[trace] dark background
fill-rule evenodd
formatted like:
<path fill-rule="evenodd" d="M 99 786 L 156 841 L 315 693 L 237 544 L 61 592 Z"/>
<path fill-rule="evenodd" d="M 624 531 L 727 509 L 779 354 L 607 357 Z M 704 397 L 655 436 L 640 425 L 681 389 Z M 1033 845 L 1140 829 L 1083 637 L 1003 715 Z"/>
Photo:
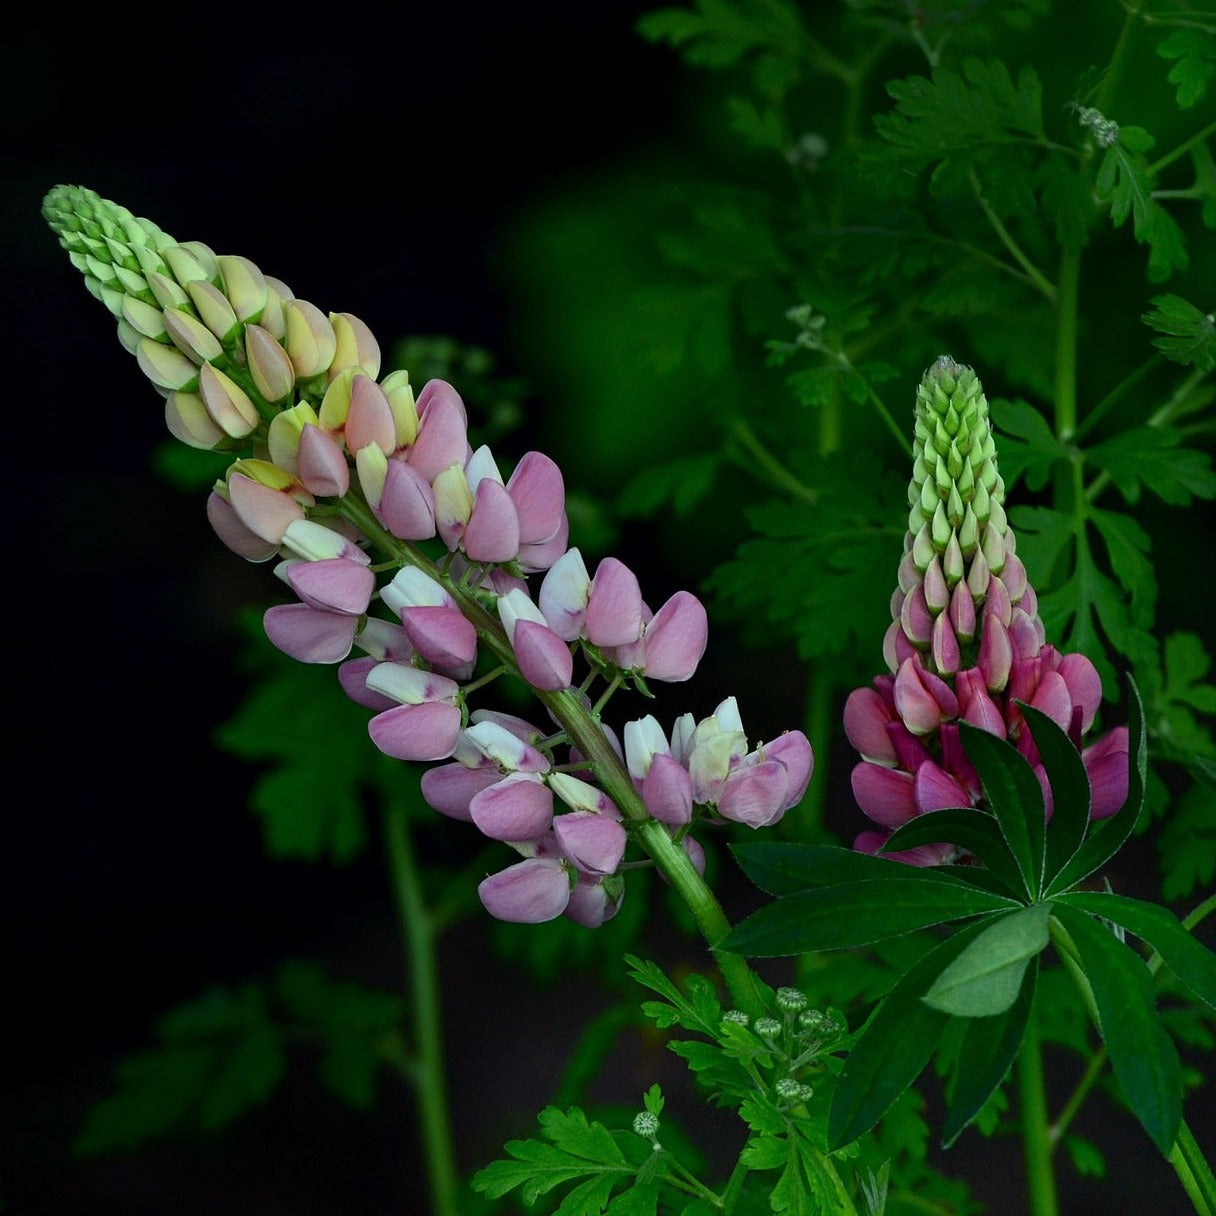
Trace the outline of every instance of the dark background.
<path fill-rule="evenodd" d="M 563 405 L 547 395 L 543 368 L 513 363 L 512 314 L 527 285 L 504 273 L 503 235 L 552 190 L 591 190 L 601 169 L 674 142 L 685 76 L 671 54 L 642 42 L 632 25 L 652 4 L 543 1 L 524 5 L 457 4 L 283 12 L 230 8 L 103 11 L 69 21 L 27 10 L 7 32 L 4 221 L 8 474 L 19 495 L 8 513 L 9 785 L 2 844 L 6 1034 L 0 1107 L 0 1200 L 12 1214 L 424 1212 L 408 1092 L 389 1086 L 370 1117 L 352 1113 L 294 1074 L 272 1104 L 211 1139 L 78 1163 L 69 1146 L 89 1106 L 108 1091 L 115 1060 L 148 1044 L 156 1016 L 213 981 L 239 985 L 289 954 L 322 958 L 337 972 L 390 988 L 400 982 L 400 954 L 381 856 L 375 849 L 347 868 L 271 862 L 246 802 L 252 774 L 210 741 L 247 689 L 233 665 L 238 610 L 272 599 L 267 570 L 244 565 L 215 542 L 201 507 L 149 472 L 162 431 L 158 402 L 38 214 L 42 194 L 59 181 L 87 185 L 184 239 L 247 256 L 324 308 L 357 312 L 379 337 L 447 333 L 495 352 L 507 373 L 528 377 L 539 419 Z M 472 925 L 447 942 L 444 982 L 461 1166 L 481 1165 L 547 1101 L 582 1022 L 605 1003 L 599 976 L 578 972 L 543 990 L 521 983 Z M 1123 1115 L 1127 1125 L 1126 1152 L 1111 1154 L 1111 1184 L 1076 1183 L 1060 1169 L 1065 1212 L 1178 1212 L 1174 1177 Z M 995 1214 L 1022 1210 L 1017 1146 L 967 1136 L 947 1166 L 970 1177 Z M 676 1091 L 681 1069 L 663 1052 L 639 1045 L 620 1060 L 620 1100 L 659 1080 Z M 718 695 L 755 660 L 726 654 L 713 667 Z M 654 929 L 652 955 L 688 953 L 677 934 Z M 625 554 L 645 559 L 645 537 L 627 537 Z M 708 1118 L 710 1142 L 731 1130 Z"/>

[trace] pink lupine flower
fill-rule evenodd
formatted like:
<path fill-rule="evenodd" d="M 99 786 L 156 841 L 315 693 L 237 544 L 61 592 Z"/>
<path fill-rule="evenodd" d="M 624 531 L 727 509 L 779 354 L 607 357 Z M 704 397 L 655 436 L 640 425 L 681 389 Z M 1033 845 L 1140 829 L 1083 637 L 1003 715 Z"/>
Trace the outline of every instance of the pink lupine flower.
<path fill-rule="evenodd" d="M 425 385 L 417 398 L 418 434 L 407 454 L 408 463 L 430 484 L 446 469 L 454 465 L 463 466 L 470 453 L 467 435 L 467 414 L 462 400 L 454 388 L 444 381 L 432 380 Z"/>
<path fill-rule="evenodd" d="M 388 460 L 381 496 L 376 509 L 377 516 L 393 535 L 401 539 L 414 540 L 428 539 L 436 534 L 435 498 L 432 486 L 415 466 L 398 459 Z"/>
<path fill-rule="evenodd" d="M 484 834 L 492 839 L 509 842 L 533 840 L 548 832 L 554 821 L 552 792 L 538 773 L 510 773 L 478 792 L 470 799 L 469 810 L 471 819 Z"/>
<path fill-rule="evenodd" d="M 575 865 L 580 872 L 602 877 L 613 874 L 622 860 L 627 842 L 627 834 L 619 820 L 611 816 L 590 811 L 574 811 L 554 816 L 552 824 L 557 844 L 562 854 Z"/>
<path fill-rule="evenodd" d="M 263 615 L 263 625 L 268 638 L 279 650 L 298 661 L 313 664 L 333 664 L 345 659 L 352 648 L 358 627 L 358 616 L 346 612 L 321 610 L 305 603 L 274 605 Z"/>
<path fill-rule="evenodd" d="M 1051 814 L 1051 791 L 1019 704 L 1028 704 L 1048 715 L 1080 747 L 1101 703 L 1101 683 L 1093 663 L 1082 654 L 1062 655 L 1046 642 L 1043 624 L 1003 508 L 1004 485 L 998 472 L 986 401 L 974 372 L 943 357 L 927 372 L 917 393 L 913 477 L 909 489 L 910 518 L 882 651 L 891 672 L 849 695 L 844 714 L 845 733 L 864 758 L 853 770 L 852 785 L 861 811 L 887 832 L 925 811 L 977 804 L 983 793 L 961 746 L 958 723 L 964 721 L 1011 741 L 1024 755 L 1044 787 L 1047 810 Z M 1090 778 L 1093 817 L 1114 813 L 1127 789 L 1126 731 L 1116 732 L 1081 752 Z M 953 860 L 954 850 L 943 844 L 892 855 L 919 866 Z M 871 852 L 881 849 L 884 833 L 863 832 L 854 847 Z"/>
<path fill-rule="evenodd" d="M 654 616 L 642 604 L 643 626 L 641 635 L 635 643 L 607 648 L 604 655 L 624 670 L 633 671 L 650 679 L 666 682 L 683 682 L 693 676 L 706 648 L 708 637 L 708 618 L 702 603 L 690 592 L 680 591 L 671 596 Z"/>
<path fill-rule="evenodd" d="M 591 580 L 579 549 L 575 547 L 568 550 L 550 567 L 541 584 L 537 598 L 540 609 L 546 621 L 563 640 L 572 641 L 584 636 L 585 617 L 591 588 Z"/>
<path fill-rule="evenodd" d="M 651 715 L 643 719 L 625 724 L 624 745 L 627 767 L 634 784 L 651 815 L 661 822 L 677 827 L 691 822 L 693 810 L 692 778 L 687 769 L 671 753 L 670 746 L 657 720 Z"/>
<path fill-rule="evenodd" d="M 477 644 L 476 629 L 465 617 L 450 594 L 438 583 L 416 567 L 405 567 L 382 589 L 381 596 L 387 607 L 399 613 L 403 629 L 420 655 L 439 670 L 458 679 L 468 679 L 475 663 Z"/>
<path fill-rule="evenodd" d="M 505 486 L 516 509 L 519 528 L 519 565 L 526 573 L 547 570 L 564 552 L 569 529 L 565 506 L 564 480 L 556 463 L 540 452 L 530 451 L 522 457 Z"/>
<path fill-rule="evenodd" d="M 445 759 L 453 754 L 462 725 L 462 713 L 457 703 L 460 687 L 454 680 L 401 663 L 392 661 L 379 664 L 369 672 L 366 683 L 369 690 L 389 697 L 399 703 L 375 715 L 368 723 L 369 734 L 379 750 L 396 759 L 421 761 Z"/>
<path fill-rule="evenodd" d="M 639 584 L 636 575 L 618 559 L 606 556 L 599 564 L 590 585 L 584 621 L 585 636 L 593 644 L 599 647 L 623 646 L 637 641 L 641 637 L 643 626 L 643 603 Z"/>
<path fill-rule="evenodd" d="M 580 873 L 562 915 L 586 928 L 597 928 L 617 914 L 622 902 L 624 887 L 618 883 L 610 890 L 608 884 L 598 878 Z"/>
<path fill-rule="evenodd" d="M 573 656 L 569 647 L 549 626 L 542 613 L 524 591 L 516 588 L 499 597 L 497 604 L 500 618 L 514 651 L 522 676 L 534 687 L 545 690 L 558 690 L 569 686 L 573 675 Z"/>
<path fill-rule="evenodd" d="M 228 499 L 216 491 L 212 491 L 207 500 L 206 511 L 208 519 L 217 536 L 229 550 L 251 562 L 264 562 L 276 557 L 280 550 L 277 542 L 267 540 L 253 531 L 243 522 Z"/>

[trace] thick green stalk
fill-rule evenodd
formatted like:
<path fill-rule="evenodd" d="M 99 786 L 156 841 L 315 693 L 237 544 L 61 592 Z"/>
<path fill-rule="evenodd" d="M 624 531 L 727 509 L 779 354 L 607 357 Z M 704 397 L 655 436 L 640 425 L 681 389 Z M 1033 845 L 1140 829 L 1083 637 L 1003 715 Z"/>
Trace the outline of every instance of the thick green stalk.
<path fill-rule="evenodd" d="M 1075 252 L 1065 252 L 1061 259 L 1056 300 L 1056 340 L 1054 385 L 1055 407 L 1055 428 L 1058 439 L 1066 443 L 1072 439 L 1077 429 L 1077 334 L 1080 276 L 1080 254 Z"/>
<path fill-rule="evenodd" d="M 445 1068 L 441 1002 L 436 954 L 437 936 L 421 894 L 421 876 L 414 855 L 404 808 L 394 800 L 384 808 L 384 831 L 392 886 L 401 928 L 416 1048 L 414 1079 L 432 1211 L 436 1216 L 459 1216 L 459 1175 L 456 1164 Z"/>
<path fill-rule="evenodd" d="M 1017 1074 L 1021 1106 L 1022 1134 L 1026 1167 L 1031 1216 L 1058 1216 L 1058 1206 L 1053 1169 L 1040 1038 L 1036 1021 L 1033 1014 L 1029 1021 L 1017 1060 Z"/>
<path fill-rule="evenodd" d="M 1180 1126 L 1177 1137 L 1169 1158 L 1198 1216 L 1216 1216 L 1216 1179 L 1188 1124 L 1184 1120 Z"/>

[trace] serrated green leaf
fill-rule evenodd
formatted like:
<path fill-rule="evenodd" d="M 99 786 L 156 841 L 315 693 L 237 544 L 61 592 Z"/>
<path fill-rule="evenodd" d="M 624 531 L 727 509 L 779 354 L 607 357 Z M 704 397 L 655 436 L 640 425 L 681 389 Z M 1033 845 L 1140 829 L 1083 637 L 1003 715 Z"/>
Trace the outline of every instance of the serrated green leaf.
<path fill-rule="evenodd" d="M 660 463 L 652 464 L 629 480 L 621 491 L 618 501 L 619 510 L 624 517 L 648 517 L 670 505 L 678 516 L 685 516 L 711 492 L 721 461 L 721 454 L 715 451 L 685 455 Z"/>
<path fill-rule="evenodd" d="M 1141 128 L 1127 126 L 1120 128 L 1119 141 L 1106 150 L 1094 183 L 1098 194 L 1109 202 L 1112 223 L 1118 229 L 1131 214 L 1133 221 L 1133 233 L 1137 242 L 1150 246 L 1149 277 L 1154 282 L 1164 281 L 1174 269 L 1185 269 L 1190 264 L 1182 231 L 1168 211 L 1152 197 L 1153 186 L 1143 162 L 1143 153 L 1153 145 L 1151 137 Z"/>
<path fill-rule="evenodd" d="M 1133 1112 L 1163 1154 L 1168 1154 L 1173 1146 L 1182 1115 L 1182 1075 L 1177 1051 L 1159 1019 L 1152 978 L 1143 960 L 1089 914 L 1060 902 L 1053 906 L 1053 914 L 1068 935 L 1094 997 L 1100 1031 L 1116 1077 Z"/>
<path fill-rule="evenodd" d="M 1158 848 L 1164 873 L 1163 898 L 1172 901 L 1189 896 L 1196 888 L 1209 886 L 1216 875 L 1216 791 L 1210 783 L 1199 779 L 1176 800 L 1158 838 Z"/>
<path fill-rule="evenodd" d="M 1041 711 L 1023 702 L 1019 707 L 1024 716 L 1045 769 L 1052 794 L 1053 812 L 1046 834 L 1045 878 L 1049 884 L 1075 854 L 1084 838 L 1089 819 L 1091 791 L 1087 774 L 1078 749 L 1054 721 Z"/>
<path fill-rule="evenodd" d="M 1025 970 L 1015 1001 L 1008 1009 L 994 1016 L 973 1017 L 968 1020 L 955 1064 L 949 1096 L 949 1107 L 942 1126 L 942 1146 L 948 1149 L 978 1115 L 1005 1078 L 1020 1048 L 1026 1027 L 1033 1010 L 1039 964 L 1037 954 Z"/>
<path fill-rule="evenodd" d="M 1129 691 L 1129 783 L 1128 794 L 1121 809 L 1109 818 L 1092 824 L 1088 835 L 1072 858 L 1048 885 L 1046 895 L 1050 897 L 1069 888 L 1100 868 L 1118 852 L 1131 834 L 1142 811 L 1147 773 L 1146 732 L 1143 707 L 1135 681 L 1129 676 L 1127 680 Z"/>
<path fill-rule="evenodd" d="M 1002 439 L 999 450 L 1000 466 L 1007 486 L 1012 485 L 1020 475 L 1030 491 L 1039 491 L 1046 483 L 1056 462 L 1070 459 L 1067 450 L 1058 440 L 1041 412 L 1025 401 L 1018 399 L 996 399 L 991 402 L 993 422 L 1005 435 L 1016 437 Z"/>
<path fill-rule="evenodd" d="M 988 732 L 961 720 L 959 727 L 964 750 L 979 776 L 988 806 L 994 814 L 1020 872 L 1025 895 L 1036 900 L 1041 892 L 1045 851 L 1045 810 L 1041 788 L 1028 762 L 1012 745 Z"/>
<path fill-rule="evenodd" d="M 1085 456 L 1087 460 L 1108 473 L 1128 502 L 1135 503 L 1143 486 L 1171 505 L 1188 506 L 1195 497 L 1206 499 L 1216 496 L 1216 473 L 1211 470 L 1211 458 L 1206 452 L 1181 446 L 1183 435 L 1173 428 L 1143 426 L 1130 429 L 1090 449 Z"/>
<path fill-rule="evenodd" d="M 1060 901 L 1120 926 L 1146 943 L 1161 956 L 1162 962 L 1194 995 L 1216 1011 L 1216 956 L 1185 929 L 1174 915 L 1159 905 L 1109 892 L 1073 891 L 1059 896 Z"/>
<path fill-rule="evenodd" d="M 926 1004 L 921 998 L 938 974 L 982 932 L 986 922 L 968 927 L 937 946 L 898 981 L 870 1018 L 845 1060 L 832 1100 L 828 1123 L 828 1148 L 837 1150 L 868 1132 L 924 1069 L 950 1017 Z"/>
<path fill-rule="evenodd" d="M 1005 1013 L 1012 1007 L 1022 989 L 1027 966 L 1048 945 L 1050 904 L 1040 903 L 991 920 L 983 932 L 940 973 L 922 999 L 931 1006 L 943 1012 L 967 1018 L 983 1018 Z"/>
<path fill-rule="evenodd" d="M 1171 360 L 1206 373 L 1216 367 L 1216 317 L 1205 313 L 1185 299 L 1173 294 L 1162 294 L 1152 297 L 1153 309 L 1140 318 L 1143 322 L 1158 333 L 1152 344 Z"/>
<path fill-rule="evenodd" d="M 1216 40 L 1211 29 L 1200 25 L 1194 25 L 1186 28 L 1173 30 L 1157 45 L 1156 52 L 1162 58 L 1176 60 L 1168 74 L 1168 82 L 1176 87 L 1176 104 L 1183 110 L 1193 107 L 1206 93 L 1208 84 L 1216 70 Z"/>
<path fill-rule="evenodd" d="M 734 927 L 720 945 L 724 949 L 751 957 L 776 957 L 861 946 L 931 926 L 1017 906 L 1014 901 L 973 888 L 926 879 L 914 869 L 906 880 L 868 880 L 788 895 L 750 915 Z"/>

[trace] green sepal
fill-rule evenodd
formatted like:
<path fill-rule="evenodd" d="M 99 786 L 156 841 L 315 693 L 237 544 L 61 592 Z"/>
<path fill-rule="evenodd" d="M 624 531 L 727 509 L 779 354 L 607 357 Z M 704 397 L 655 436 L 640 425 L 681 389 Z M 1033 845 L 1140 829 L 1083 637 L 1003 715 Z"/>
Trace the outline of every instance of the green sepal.
<path fill-rule="evenodd" d="M 1171 912 L 1156 904 L 1108 892 L 1074 891 L 1058 896 L 1059 901 L 1120 926 L 1149 945 L 1160 956 L 1163 963 L 1193 994 L 1216 1010 L 1216 955 L 1189 933 Z"/>
<path fill-rule="evenodd" d="M 907 874 L 804 891 L 782 897 L 747 917 L 729 933 L 719 948 L 751 957 L 775 957 L 863 946 L 938 924 L 1016 907 L 1012 900 L 954 882 L 925 877 L 917 868 L 891 863 Z"/>
<path fill-rule="evenodd" d="M 1025 895 L 1032 901 L 1040 896 L 1045 852 L 1045 808 L 1041 788 L 1030 765 L 1014 746 L 985 730 L 964 721 L 959 721 L 960 736 L 967 756 L 979 775 L 987 802 L 994 814 L 1019 870 Z"/>
<path fill-rule="evenodd" d="M 1167 1156 L 1173 1147 L 1182 1114 L 1182 1071 L 1177 1051 L 1158 1014 L 1152 977 L 1143 959 L 1088 913 L 1060 901 L 1053 906 L 1053 916 L 1068 936 L 1093 997 L 1098 1026 L 1116 1078 L 1130 1107 L 1160 1151 Z"/>
<path fill-rule="evenodd" d="M 939 842 L 952 843 L 972 854 L 995 876 L 1007 893 L 1020 900 L 1023 896 L 1021 872 L 996 819 L 987 812 L 973 807 L 941 809 L 920 814 L 895 830 L 882 847 L 886 853 Z"/>
<path fill-rule="evenodd" d="M 974 1119 L 1006 1076 L 1019 1050 L 1033 1006 L 1040 960 L 1035 956 L 1028 961 L 1015 1001 L 1006 1011 L 991 1017 L 972 1018 L 968 1022 L 955 1065 L 955 1077 L 948 1111 L 942 1125 L 942 1146 L 948 1149 Z"/>
<path fill-rule="evenodd" d="M 1073 856 L 1049 883 L 1045 895 L 1050 897 L 1073 886 L 1100 868 L 1119 851 L 1134 829 L 1142 808 L 1147 774 L 1146 735 L 1143 707 L 1137 686 L 1129 674 L 1128 678 L 1129 694 L 1129 780 L 1128 793 L 1122 808 L 1091 831 Z"/>
<path fill-rule="evenodd" d="M 1084 839 L 1089 819 L 1091 792 L 1088 778 L 1078 749 L 1065 732 L 1047 715 L 1030 705 L 1020 702 L 1018 706 L 1024 716 L 1045 769 L 1052 794 L 1053 810 L 1051 822 L 1046 831 L 1046 881 L 1050 882 L 1076 853 Z"/>
<path fill-rule="evenodd" d="M 836 1085 L 828 1117 L 828 1147 L 832 1152 L 867 1133 L 924 1069 L 951 1016 L 926 1004 L 922 997 L 935 978 L 992 922 L 988 920 L 962 930 L 937 946 L 898 981 L 870 1017 L 847 1056 Z"/>
<path fill-rule="evenodd" d="M 1028 965 L 1049 945 L 1050 904 L 1035 904 L 996 919 L 937 978 L 923 998 L 927 1004 L 944 1012 L 968 1018 L 991 1017 L 1007 1012 L 1017 1000 Z"/>

